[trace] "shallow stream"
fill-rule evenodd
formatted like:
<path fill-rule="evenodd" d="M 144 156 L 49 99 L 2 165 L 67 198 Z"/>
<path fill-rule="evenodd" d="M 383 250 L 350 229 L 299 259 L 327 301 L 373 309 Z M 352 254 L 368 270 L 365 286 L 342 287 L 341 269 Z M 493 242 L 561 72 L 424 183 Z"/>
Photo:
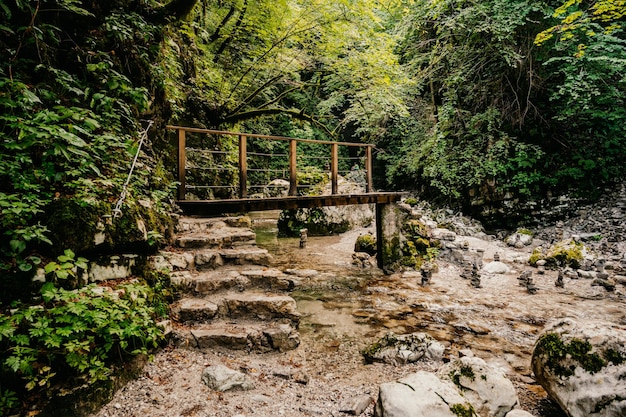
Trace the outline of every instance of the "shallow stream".
<path fill-rule="evenodd" d="M 533 268 L 535 282 L 540 291 L 532 295 L 519 285 L 517 278 L 522 270 L 532 268 L 522 263 L 507 262 L 512 268 L 511 273 L 500 275 L 482 274 L 482 288 L 472 288 L 467 281 L 459 276 L 461 269 L 455 264 L 439 261 L 439 269 L 428 286 L 421 286 L 418 272 L 387 275 L 375 268 L 362 269 L 351 264 L 355 238 L 366 231 L 352 231 L 340 236 L 320 237 L 309 237 L 306 248 L 299 248 L 299 238 L 277 238 L 276 219 L 253 216 L 258 245 L 269 250 L 275 259 L 272 266 L 280 269 L 315 270 L 319 273 L 306 278 L 292 295 L 297 301 L 299 310 L 303 315 L 300 332 L 326 333 L 339 340 L 347 337 L 375 341 L 386 332 L 405 333 L 424 331 L 446 345 L 452 356 L 460 350 L 470 348 L 477 356 L 499 365 L 524 379 L 531 378 L 530 363 L 533 346 L 544 325 L 551 320 L 566 317 L 581 319 L 594 319 L 626 324 L 625 297 L 621 288 L 611 294 L 600 287 L 591 287 L 591 280 L 566 280 L 565 288 L 555 288 L 556 271 L 549 271 L 540 276 Z M 494 251 L 504 254 L 504 260 L 522 257 L 531 250 L 513 252 L 498 241 L 469 238 L 471 246 L 485 250 L 484 262 L 491 262 Z"/>

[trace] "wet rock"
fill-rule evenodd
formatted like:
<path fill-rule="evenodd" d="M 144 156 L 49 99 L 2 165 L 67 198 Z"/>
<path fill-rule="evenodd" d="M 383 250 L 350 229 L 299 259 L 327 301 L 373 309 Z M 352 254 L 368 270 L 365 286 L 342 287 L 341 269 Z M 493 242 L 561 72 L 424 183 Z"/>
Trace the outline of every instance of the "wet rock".
<path fill-rule="evenodd" d="M 535 345 L 531 363 L 536 379 L 570 417 L 622 416 L 626 413 L 626 334 L 622 326 L 606 322 L 563 319 L 553 323 L 546 328 Z"/>
<path fill-rule="evenodd" d="M 453 361 L 441 367 L 437 374 L 442 380 L 448 380 L 456 385 L 464 397 L 472 406 L 479 416 L 504 417 L 518 402 L 515 388 L 502 369 L 490 365 L 480 358 L 466 356 Z"/>
<path fill-rule="evenodd" d="M 222 365 L 217 365 L 206 367 L 202 374 L 202 381 L 211 389 L 222 392 L 233 390 L 241 390 L 245 391 L 254 389 L 254 385 L 247 375 Z"/>
<path fill-rule="evenodd" d="M 385 383 L 380 386 L 378 399 L 375 408 L 374 417 L 413 417 L 417 416 L 440 417 L 458 417 L 458 414 L 453 413 L 452 407 L 462 408 L 469 411 L 470 405 L 451 382 L 440 380 L 435 374 L 423 371 L 419 371 L 395 382 Z"/>
<path fill-rule="evenodd" d="M 440 361 L 446 348 L 430 336 L 424 333 L 412 333 L 414 334 L 400 335 L 388 334 L 382 338 L 376 343 L 362 351 L 363 355 L 367 363 L 380 362 L 397 365 L 415 362 L 423 358 L 435 361 Z"/>

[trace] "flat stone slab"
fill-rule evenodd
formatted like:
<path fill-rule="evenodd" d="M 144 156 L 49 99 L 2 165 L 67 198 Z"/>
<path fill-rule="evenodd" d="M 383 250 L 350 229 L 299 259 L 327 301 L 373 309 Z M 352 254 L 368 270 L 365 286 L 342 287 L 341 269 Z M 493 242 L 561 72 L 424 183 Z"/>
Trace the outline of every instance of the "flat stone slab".
<path fill-rule="evenodd" d="M 214 303 L 219 305 L 219 313 L 222 317 L 239 318 L 246 318 L 262 320 L 280 319 L 284 318 L 294 323 L 299 323 L 300 318 L 300 314 L 297 310 L 296 302 L 292 297 L 285 295 L 268 294 L 248 291 L 241 293 L 226 293 L 220 297 L 211 297 Z"/>
<path fill-rule="evenodd" d="M 242 275 L 237 271 L 224 271 L 218 270 L 216 271 L 201 272 L 195 280 L 195 284 L 194 291 L 199 294 L 207 294 L 234 289 L 242 291 L 252 286 L 250 279 Z"/>
<path fill-rule="evenodd" d="M 182 233 L 187 232 L 191 233 L 202 232 L 212 229 L 227 227 L 234 227 L 247 228 L 251 227 L 252 222 L 248 216 L 237 216 L 233 217 L 200 218 L 186 217 L 180 217 L 177 227 L 177 232 Z"/>
<path fill-rule="evenodd" d="M 263 323 L 246 321 L 230 322 L 220 321 L 207 326 L 191 329 L 190 333 L 198 349 L 212 349 L 220 347 L 236 350 L 245 350 L 258 352 L 281 351 L 293 350 L 299 346 L 300 340 L 298 331 L 288 323 L 270 322 Z"/>
<path fill-rule="evenodd" d="M 271 256 L 267 250 L 254 247 L 249 248 L 227 249 L 221 249 L 219 253 L 225 263 L 237 265 L 269 265 L 271 261 Z"/>
<path fill-rule="evenodd" d="M 184 234 L 176 239 L 176 245 L 182 248 L 225 248 L 240 245 L 250 245 L 256 243 L 256 235 L 252 230 L 245 228 L 236 228 L 224 227 L 226 228 L 212 229 L 206 232 L 200 232 Z"/>
<path fill-rule="evenodd" d="M 177 303 L 173 308 L 173 312 L 180 322 L 201 322 L 213 319 L 218 313 L 219 309 L 217 304 L 209 300 L 198 298 L 184 298 Z"/>

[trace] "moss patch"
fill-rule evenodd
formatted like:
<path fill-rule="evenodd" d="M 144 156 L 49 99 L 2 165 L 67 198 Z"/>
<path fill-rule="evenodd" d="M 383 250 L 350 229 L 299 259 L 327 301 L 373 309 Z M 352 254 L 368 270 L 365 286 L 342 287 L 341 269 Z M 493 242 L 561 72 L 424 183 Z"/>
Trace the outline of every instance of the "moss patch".
<path fill-rule="evenodd" d="M 426 262 L 434 261 L 438 254 L 438 250 L 440 246 L 440 242 L 430 238 L 429 231 L 425 224 L 417 220 L 411 220 L 403 225 L 402 232 L 406 240 L 402 248 L 402 257 L 400 261 L 401 265 L 418 269 Z"/>
<path fill-rule="evenodd" d="M 566 344 L 557 333 L 547 333 L 541 337 L 537 343 L 536 350 L 537 354 L 546 357 L 546 366 L 553 371 L 555 375 L 560 376 L 568 377 L 574 374 L 576 367 L 579 366 L 589 373 L 594 374 L 598 372 L 608 364 L 598 353 L 592 352 L 593 347 L 589 342 L 578 339 L 574 339 Z"/>
<path fill-rule="evenodd" d="M 358 237 L 355 243 L 355 252 L 364 252 L 370 255 L 375 255 L 377 251 L 377 240 L 373 235 L 369 234 L 365 234 Z"/>
<path fill-rule="evenodd" d="M 464 390 L 465 388 L 460 382 L 461 377 L 465 377 L 471 381 L 475 381 L 475 375 L 473 370 L 471 366 L 467 365 L 461 365 L 458 370 L 454 370 L 450 372 L 449 376 L 452 381 L 460 390 Z"/>
<path fill-rule="evenodd" d="M 572 240 L 568 242 L 560 242 L 552 246 L 544 253 L 539 247 L 535 249 L 529 259 L 529 263 L 533 266 L 536 266 L 538 261 L 542 259 L 546 261 L 546 267 L 552 269 L 568 266 L 574 269 L 580 268 L 581 263 L 584 257 L 583 253 L 584 249 L 584 245 Z"/>
<path fill-rule="evenodd" d="M 473 417 L 477 416 L 477 414 L 472 405 L 468 404 L 467 405 L 461 404 L 454 404 L 450 406 L 450 411 L 457 416 L 462 417 Z"/>

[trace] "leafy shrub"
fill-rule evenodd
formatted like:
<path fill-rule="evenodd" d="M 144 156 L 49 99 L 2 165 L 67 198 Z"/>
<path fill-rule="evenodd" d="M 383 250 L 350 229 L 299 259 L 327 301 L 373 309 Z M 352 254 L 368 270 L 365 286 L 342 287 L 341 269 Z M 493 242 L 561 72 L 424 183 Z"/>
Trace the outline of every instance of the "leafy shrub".
<path fill-rule="evenodd" d="M 0 406 L 9 409 L 16 404 L 11 398 L 26 396 L 30 392 L 48 390 L 57 382 L 73 380 L 78 384 L 106 380 L 113 370 L 116 363 L 135 355 L 146 354 L 163 339 L 163 331 L 155 321 L 153 305 L 157 298 L 153 290 L 146 285 L 137 283 L 125 284 L 113 289 L 92 285 L 76 290 L 67 290 L 55 287 L 53 283 L 45 283 L 41 290 L 42 304 L 31 306 L 20 306 L 8 313 L 0 316 Z"/>

